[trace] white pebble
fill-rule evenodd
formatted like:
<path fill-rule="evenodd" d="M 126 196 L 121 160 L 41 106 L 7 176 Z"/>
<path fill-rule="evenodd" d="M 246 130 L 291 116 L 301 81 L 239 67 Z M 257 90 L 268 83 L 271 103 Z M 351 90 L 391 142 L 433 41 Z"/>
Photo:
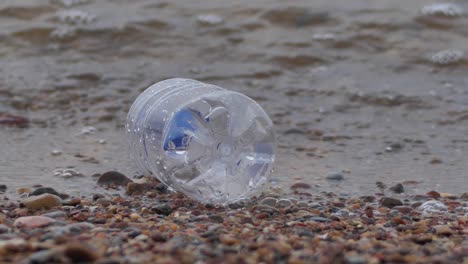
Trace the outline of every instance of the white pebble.
<path fill-rule="evenodd" d="M 462 51 L 458 50 L 450 49 L 446 50 L 443 50 L 439 52 L 438 52 L 431 57 L 431 61 L 435 64 L 444 65 L 446 65 L 458 62 L 462 59 L 464 55 Z"/>
<path fill-rule="evenodd" d="M 451 3 L 438 3 L 429 5 L 423 7 L 421 11 L 424 15 L 434 15 L 453 16 L 459 16 L 463 14 L 463 9 L 459 6 L 455 4 Z"/>

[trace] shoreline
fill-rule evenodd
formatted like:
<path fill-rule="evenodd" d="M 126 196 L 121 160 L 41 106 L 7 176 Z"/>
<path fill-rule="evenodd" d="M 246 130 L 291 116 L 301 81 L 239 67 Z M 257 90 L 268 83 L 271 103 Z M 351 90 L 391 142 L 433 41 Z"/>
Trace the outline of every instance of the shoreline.
<path fill-rule="evenodd" d="M 294 184 L 292 193 L 285 198 L 273 190 L 267 190 L 261 195 L 245 202 L 222 207 L 201 204 L 178 193 L 169 192 L 163 185 L 151 178 L 144 178 L 144 183 L 136 183 L 124 178 L 113 177 L 110 181 L 97 181 L 102 188 L 119 187 L 125 189 L 128 195 L 110 194 L 97 194 L 81 197 L 67 197 L 51 188 L 43 187 L 36 189 L 18 201 L 4 197 L 0 207 L 0 263 L 229 263 L 466 263 L 468 259 L 468 194 L 456 197 L 432 191 L 424 195 L 393 195 L 389 193 L 358 197 L 341 197 L 332 193 L 309 194 L 306 185 Z"/>

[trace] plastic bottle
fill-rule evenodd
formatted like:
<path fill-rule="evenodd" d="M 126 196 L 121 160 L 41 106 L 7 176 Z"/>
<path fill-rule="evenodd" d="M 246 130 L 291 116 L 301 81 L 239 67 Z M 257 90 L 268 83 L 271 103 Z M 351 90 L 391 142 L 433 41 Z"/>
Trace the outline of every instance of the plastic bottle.
<path fill-rule="evenodd" d="M 131 153 L 142 173 L 152 174 L 171 189 L 182 192 L 203 203 L 226 204 L 249 197 L 257 189 L 266 182 L 271 171 L 275 156 L 275 139 L 270 118 L 256 102 L 241 93 L 230 91 L 217 86 L 188 79 L 175 78 L 159 82 L 146 89 L 134 102 L 127 116 L 127 128 Z"/>

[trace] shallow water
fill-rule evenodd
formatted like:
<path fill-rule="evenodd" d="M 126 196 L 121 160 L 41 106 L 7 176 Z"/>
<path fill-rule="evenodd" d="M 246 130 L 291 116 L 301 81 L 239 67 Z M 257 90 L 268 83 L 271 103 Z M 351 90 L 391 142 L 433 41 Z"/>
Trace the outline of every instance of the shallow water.
<path fill-rule="evenodd" d="M 95 184 L 92 174 L 115 170 L 131 175 L 137 174 L 136 167 L 128 157 L 123 127 L 128 109 L 140 92 L 157 81 L 176 76 L 196 79 L 244 93 L 258 101 L 274 120 L 278 141 L 278 158 L 271 181 L 285 187 L 298 180 L 311 183 L 313 192 L 330 191 L 346 194 L 376 193 L 375 181 L 381 181 L 389 185 L 400 182 L 415 181 L 420 183 L 405 186 L 412 192 L 421 193 L 431 189 L 458 194 L 466 191 L 468 174 L 468 61 L 465 53 L 468 46 L 468 1 L 455 1 L 462 13 L 433 14 L 424 9 L 428 2 L 421 0 L 407 1 L 365 0 L 347 1 L 345 6 L 341 1 L 281 1 L 277 0 L 196 2 L 192 1 L 40 0 L 5 0 L 0 2 L 0 112 L 22 116 L 31 120 L 27 128 L 0 125 L 0 184 L 6 184 L 12 194 L 17 187 L 40 184 L 70 191 L 87 193 L 93 191 Z M 73 167 L 85 176 L 65 179 L 52 175 L 56 168 Z M 326 174 L 344 171 L 345 180 L 338 182 L 325 181 Z M 88 125 L 97 128 L 94 133 L 81 133 Z"/>

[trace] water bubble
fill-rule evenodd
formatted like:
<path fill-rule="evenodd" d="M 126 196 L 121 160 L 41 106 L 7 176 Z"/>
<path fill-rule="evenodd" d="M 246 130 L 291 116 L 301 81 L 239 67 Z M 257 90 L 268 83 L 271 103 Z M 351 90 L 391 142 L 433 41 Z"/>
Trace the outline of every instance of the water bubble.
<path fill-rule="evenodd" d="M 449 49 L 447 50 L 443 50 L 438 52 L 431 57 L 431 59 L 432 63 L 442 65 L 446 65 L 456 63 L 460 61 L 463 57 L 464 55 L 462 51 L 453 49 Z"/>
<path fill-rule="evenodd" d="M 317 33 L 312 35 L 312 39 L 320 41 L 334 40 L 336 39 L 336 35 L 332 33 Z"/>
<path fill-rule="evenodd" d="M 58 39 L 63 39 L 71 37 L 76 33 L 75 29 L 68 27 L 60 27 L 58 28 L 57 28 L 53 31 L 50 33 L 50 37 Z"/>
<path fill-rule="evenodd" d="M 53 171 L 53 176 L 57 177 L 66 178 L 79 177 L 83 177 L 83 174 L 76 170 L 71 168 L 59 168 Z"/>
<path fill-rule="evenodd" d="M 84 4 L 89 2 L 89 0 L 58 0 L 55 2 L 57 2 L 62 5 L 68 7 L 74 6 L 77 5 Z"/>
<path fill-rule="evenodd" d="M 54 156 L 58 156 L 62 154 L 62 151 L 57 149 L 53 149 L 55 150 L 52 150 L 51 154 Z"/>
<path fill-rule="evenodd" d="M 436 213 L 442 213 L 447 211 L 447 206 L 441 202 L 440 202 L 436 200 L 429 200 L 431 201 L 427 201 L 420 206 L 419 209 L 424 213 L 422 214 L 428 215 Z"/>
<path fill-rule="evenodd" d="M 87 127 L 83 127 L 81 130 L 80 134 L 86 135 L 93 134 L 98 130 L 95 127 L 91 126 L 85 126 Z"/>
<path fill-rule="evenodd" d="M 214 14 L 203 14 L 198 16 L 197 17 L 197 21 L 201 24 L 215 26 L 213 25 L 218 25 L 224 22 L 224 20 L 221 16 Z"/>
<path fill-rule="evenodd" d="M 59 12 L 57 15 L 58 20 L 61 22 L 69 24 L 87 24 L 92 22 L 96 20 L 96 15 L 88 13 L 88 12 L 80 10 L 66 10 Z"/>
<path fill-rule="evenodd" d="M 437 3 L 435 4 L 427 5 L 422 8 L 421 12 L 425 15 L 436 16 L 434 15 L 445 16 L 451 16 L 449 17 L 459 16 L 463 14 L 463 9 L 459 6 L 455 4 L 451 3 Z"/>

